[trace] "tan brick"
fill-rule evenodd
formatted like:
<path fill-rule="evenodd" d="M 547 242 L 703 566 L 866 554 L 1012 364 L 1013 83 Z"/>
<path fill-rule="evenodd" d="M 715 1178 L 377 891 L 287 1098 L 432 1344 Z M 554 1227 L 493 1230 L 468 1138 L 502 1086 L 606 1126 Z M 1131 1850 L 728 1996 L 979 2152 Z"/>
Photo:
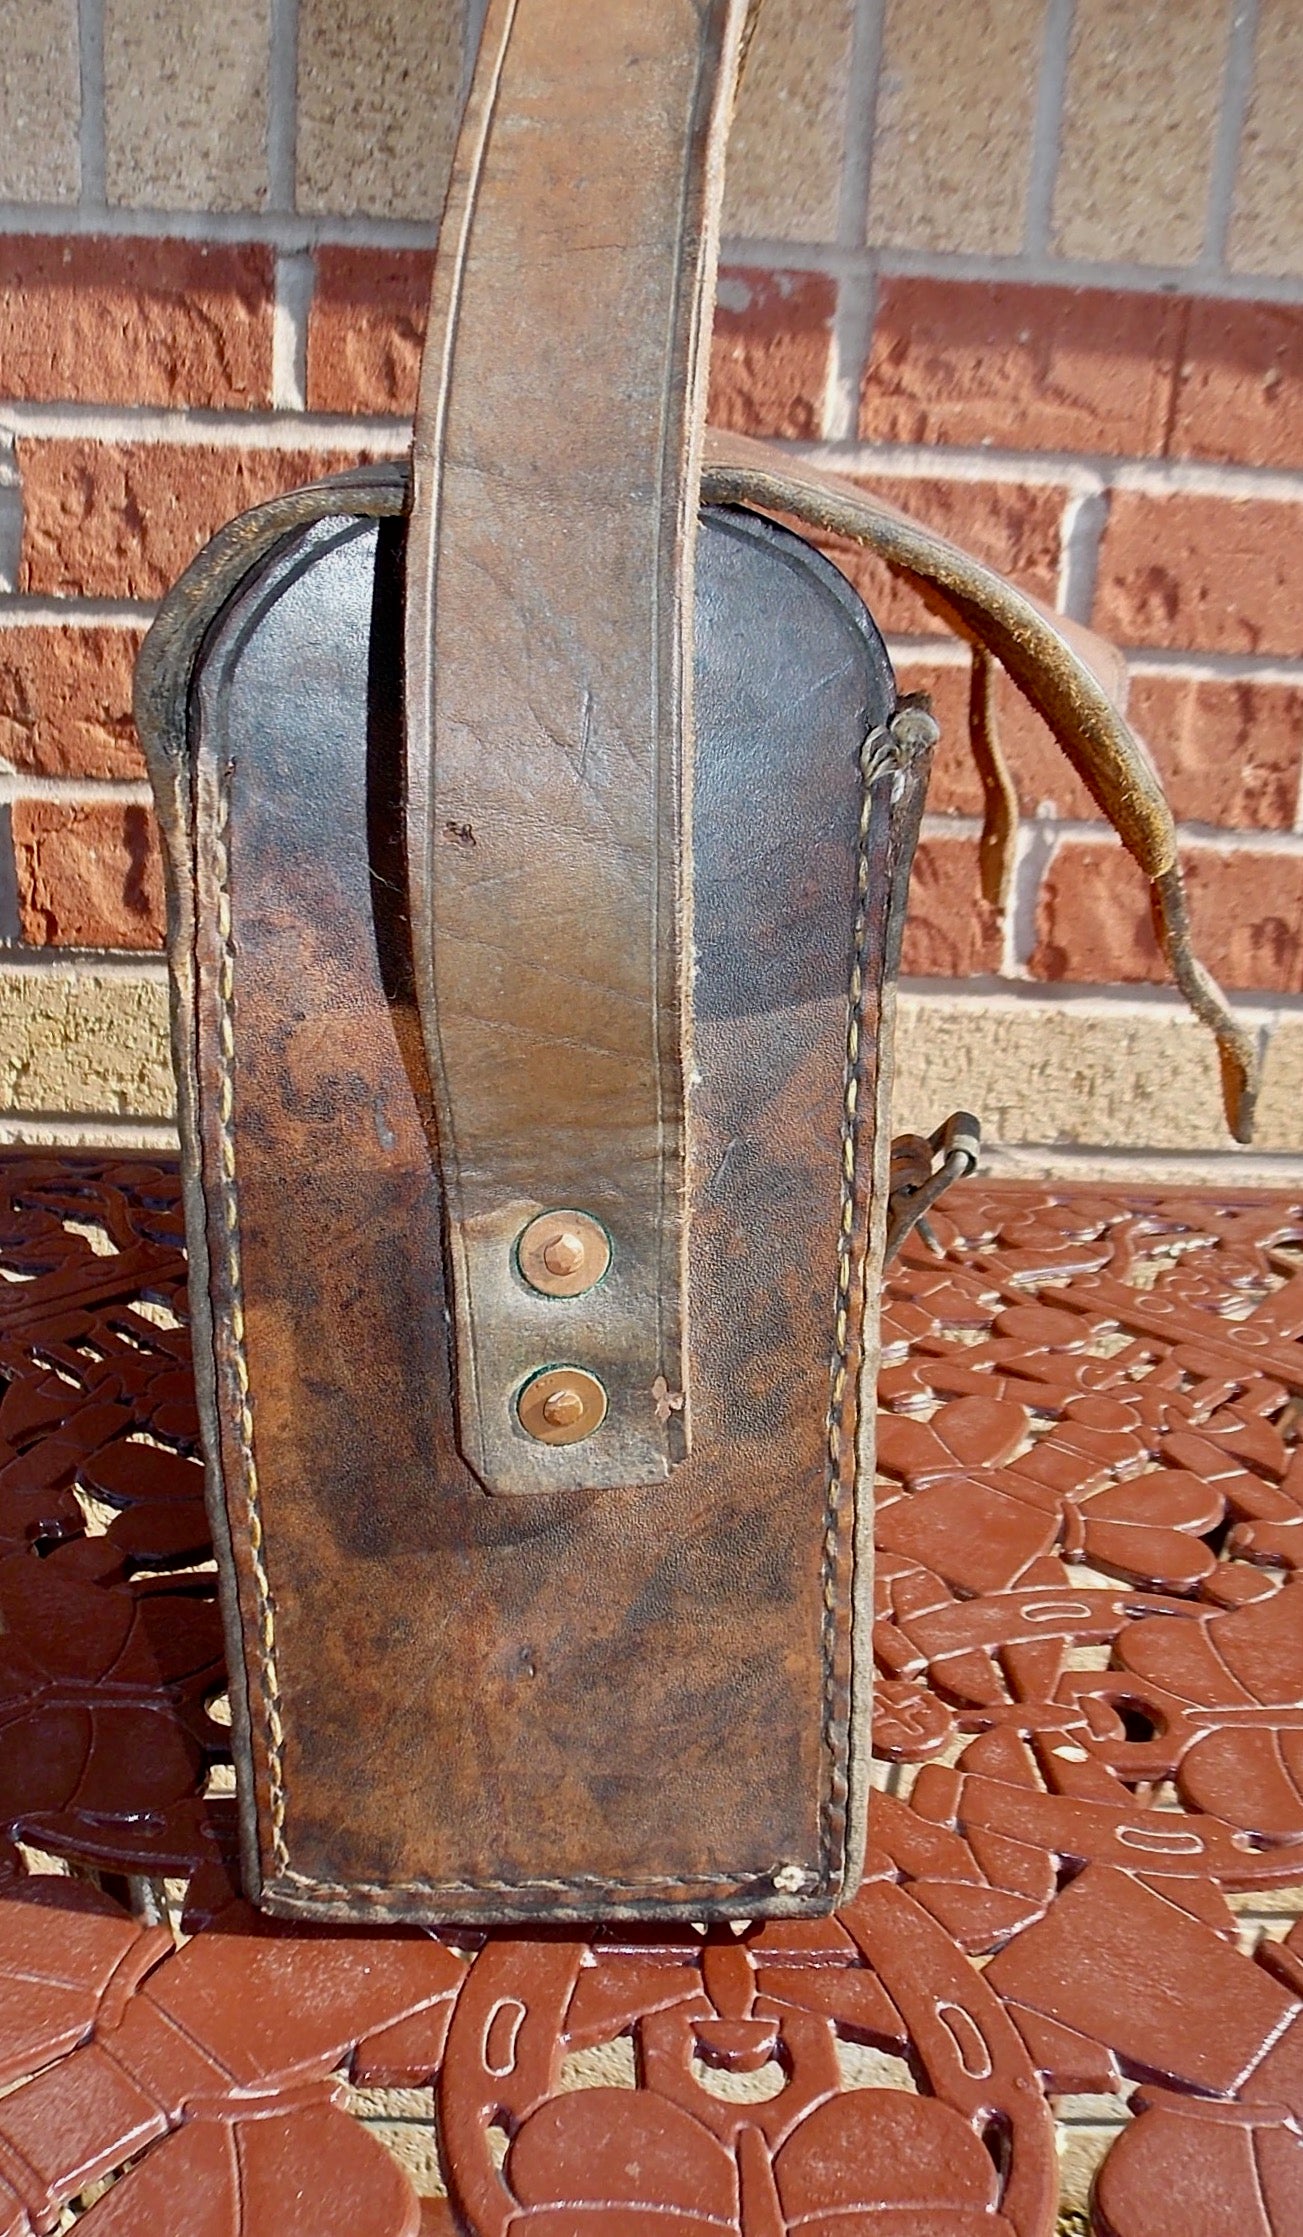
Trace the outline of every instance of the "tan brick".
<path fill-rule="evenodd" d="M 1075 258 L 1171 265 L 1192 262 L 1203 247 L 1214 136 L 1222 86 L 1232 0 L 1078 0 L 1074 13 L 1051 233 L 1058 252 Z"/>
<path fill-rule="evenodd" d="M 1261 0 L 1256 38 L 1252 90 L 1242 136 L 1228 251 L 1234 268 L 1257 274 L 1303 272 L 1303 15 L 1295 0 Z"/>
<path fill-rule="evenodd" d="M 901 968 L 907 976 L 959 978 L 999 969 L 1000 939 L 993 912 L 980 897 L 976 841 L 963 836 L 930 836 L 920 842 L 912 875 Z"/>
<path fill-rule="evenodd" d="M 727 236 L 823 242 L 836 238 L 846 91 L 853 17 L 852 0 L 766 0 L 759 13 L 729 140 L 725 190 L 724 229 Z"/>
<path fill-rule="evenodd" d="M 1284 1016 L 1277 1020 L 1270 1033 L 1263 1064 L 1263 1077 L 1256 1117 L 1255 1146 L 1264 1149 L 1282 1148 L 1303 1154 L 1303 1018 Z"/>
<path fill-rule="evenodd" d="M 10 1112 L 171 1119 L 176 1096 L 169 1054 L 167 986 L 161 975 L 145 976 L 138 969 L 91 970 L 60 960 L 48 968 L 0 967 L 0 1108 Z"/>
<path fill-rule="evenodd" d="M 24 591 L 152 600 L 162 594 L 212 535 L 234 515 L 270 497 L 360 462 L 368 454 L 97 442 L 90 439 L 22 440 L 18 445 L 24 497 L 24 532 L 20 582 Z"/>
<path fill-rule="evenodd" d="M 0 70 L 0 199 L 39 202 L 75 201 L 80 187 L 79 129 L 80 107 L 78 0 L 6 0 L 0 13 L 3 66 Z"/>
<path fill-rule="evenodd" d="M 1121 489 L 1113 493 L 1100 551 L 1094 617 L 1096 626 L 1125 643 L 1196 650 L 1292 654 L 1298 651 L 1298 556 L 1303 510 L 1286 502 L 1176 493 L 1162 497 Z"/>
<path fill-rule="evenodd" d="M 433 271 L 433 252 L 326 247 L 317 251 L 315 287 L 309 314 L 307 348 L 307 402 L 310 410 L 411 415 L 414 410 Z"/>
<path fill-rule="evenodd" d="M 120 779 L 140 778 L 146 773 L 131 717 L 133 667 L 142 632 L 102 627 L 23 626 L 0 629 L 0 757 L 11 768 L 43 775 Z"/>
<path fill-rule="evenodd" d="M 1194 943 L 1202 960 L 1225 987 L 1267 993 L 1303 992 L 1303 856 L 1246 849 L 1220 851 L 1199 848 L 1183 855 Z M 1064 840 L 1057 847 L 1043 882 L 1038 912 L 1039 943 L 1028 965 L 1033 978 L 1108 983 L 1162 981 L 1166 974 L 1149 915 L 1147 888 L 1137 867 L 1115 842 Z"/>
<path fill-rule="evenodd" d="M 104 27 L 105 136 L 107 193 L 110 204 L 169 208 L 231 210 L 263 207 L 267 198 L 267 89 L 269 0 L 225 0 L 219 9 L 202 0 L 106 0 Z"/>
<path fill-rule="evenodd" d="M 1182 303 L 1167 296 L 1020 284 L 889 278 L 881 286 L 860 416 L 860 435 L 869 440 L 1137 455 L 1161 452 L 1170 413 L 1175 364 L 1182 328 Z"/>
<path fill-rule="evenodd" d="M 1298 804 L 1303 743 L 1303 686 L 1246 679 L 1195 678 L 1144 673 L 1132 678 L 1129 717 L 1151 748 L 1177 819 L 1217 826 L 1291 830 Z"/>
<path fill-rule="evenodd" d="M 711 425 L 757 436 L 808 439 L 820 435 L 836 304 L 836 284 L 823 274 L 731 268 L 721 272 L 712 344 L 708 415 Z"/>
<path fill-rule="evenodd" d="M 194 243 L 173 239 L 0 235 L 0 394 L 13 399 L 67 399 L 133 404 L 257 407 L 271 402 L 273 260 L 262 246 Z"/>
<path fill-rule="evenodd" d="M 297 185 L 298 207 L 310 211 L 365 212 L 392 217 L 437 221 L 445 194 L 459 115 L 464 11 L 460 0 L 434 0 L 415 8 L 406 0 L 303 0 L 299 12 Z"/>
<path fill-rule="evenodd" d="M 1044 599 L 1053 599 L 1056 586 L 1065 491 L 1061 487 L 1002 480 L 976 481 L 882 476 L 858 477 L 862 485 L 967 548 Z M 905 635 L 936 635 L 938 622 L 916 593 L 893 578 L 879 561 L 840 538 L 818 539 L 833 561 L 858 588 L 882 629 Z"/>
<path fill-rule="evenodd" d="M 1181 358 L 1169 448 L 1172 455 L 1201 457 L 1255 465 L 1292 468 L 1303 464 L 1303 307 L 1193 298 L 1187 304 L 1187 327 Z"/>
<path fill-rule="evenodd" d="M 1043 0 L 933 0 L 924 8 L 914 0 L 887 0 L 873 156 L 868 232 L 870 242 L 891 246 L 982 253 L 1016 253 L 1023 246 L 1027 189 L 1044 14 Z"/>
<path fill-rule="evenodd" d="M 143 806 L 20 800 L 13 805 L 13 839 L 20 915 L 24 938 L 29 944 L 94 949 L 153 949 L 162 946 L 165 921 L 161 859 L 153 816 Z"/>
<path fill-rule="evenodd" d="M 925 1132 L 957 1104 L 979 1113 L 987 1142 L 1091 1146 L 1109 1149 L 1221 1151 L 1230 1146 L 1222 1113 L 1215 1043 L 1175 997 L 1165 1001 L 964 994 L 908 991 L 899 997 L 893 1129 Z M 1274 1097 L 1268 1125 L 1259 1127 L 1256 1147 L 1300 1147 L 1302 1095 L 1291 1110 Z M 1303 1081 L 1303 1032 L 1297 1037 L 1292 1077 Z"/>

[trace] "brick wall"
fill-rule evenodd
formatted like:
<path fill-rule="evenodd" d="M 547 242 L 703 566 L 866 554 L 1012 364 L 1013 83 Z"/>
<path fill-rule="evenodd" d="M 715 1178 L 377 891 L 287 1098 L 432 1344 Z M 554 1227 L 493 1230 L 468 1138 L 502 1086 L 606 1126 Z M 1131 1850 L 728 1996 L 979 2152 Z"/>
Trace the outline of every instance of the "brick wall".
<path fill-rule="evenodd" d="M 1296 553 L 1303 487 L 1303 5 L 1287 0 L 765 0 L 732 151 L 712 408 L 718 422 L 793 443 L 905 505 L 1129 649 L 1134 714 L 1170 787 L 1202 950 L 1263 1036 L 1269 1068 L 1260 1140 L 1269 1152 L 1303 1145 L 1303 667 Z M 295 482 L 406 447 L 434 233 L 463 79 L 467 29 L 458 0 L 0 1 L 6 60 L 0 97 L 0 752 L 0 1129 L 50 1137 L 148 1135 L 169 1120 L 159 866 L 129 703 L 131 658 L 159 594 L 231 512 Z M 1162 985 L 1141 882 L 1039 724 L 1009 691 L 1003 726 L 1022 801 L 1013 907 L 1000 929 L 976 894 L 977 786 L 962 749 L 967 657 L 914 599 L 850 553 L 838 553 L 887 630 L 905 687 L 932 689 L 946 732 L 914 888 L 902 1022 L 902 1122 L 972 1101 L 1004 1143 L 1212 1156 L 1224 1149 L 1211 1055 Z"/>

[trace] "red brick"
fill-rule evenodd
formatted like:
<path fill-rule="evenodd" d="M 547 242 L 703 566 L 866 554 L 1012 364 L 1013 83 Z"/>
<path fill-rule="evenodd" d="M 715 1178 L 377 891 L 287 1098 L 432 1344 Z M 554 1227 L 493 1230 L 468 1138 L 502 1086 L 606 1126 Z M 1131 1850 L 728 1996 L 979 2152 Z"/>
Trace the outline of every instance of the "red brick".
<path fill-rule="evenodd" d="M 713 426 L 754 436 L 813 440 L 820 435 L 836 305 L 836 284 L 825 274 L 734 268 L 721 270 L 712 344 L 708 417 Z"/>
<path fill-rule="evenodd" d="M 310 410 L 410 415 L 414 410 L 433 271 L 432 250 L 393 251 L 332 247 L 317 251 L 315 288 L 309 314 L 307 342 L 307 403 Z"/>
<path fill-rule="evenodd" d="M 1303 993 L 1303 856 L 1264 849 L 1200 850 L 1183 855 L 1195 950 L 1227 988 L 1268 993 Z M 1098 841 L 1062 841 L 1045 875 L 1038 907 L 1039 941 L 1029 966 L 1033 978 L 1103 983 L 1163 982 L 1167 975 L 1151 925 L 1146 885 L 1137 867 L 1118 845 L 1103 837 Z"/>
<path fill-rule="evenodd" d="M 895 660 L 896 678 L 902 693 L 928 692 L 941 734 L 934 756 L 926 806 L 931 813 L 981 814 L 981 793 L 967 745 L 967 711 L 969 688 L 969 670 L 966 656 L 962 663 L 937 661 L 911 655 Z"/>
<path fill-rule="evenodd" d="M 1151 748 L 1175 814 L 1180 821 L 1235 827 L 1291 830 L 1298 801 L 1303 740 L 1303 686 L 1241 679 L 1203 678 L 1142 674 L 1132 679 L 1129 712 L 1132 722 Z"/>
<path fill-rule="evenodd" d="M 1042 808 L 1060 818 L 1094 818 L 1099 812 L 1046 725 L 1007 677 L 998 678 L 997 716 L 1000 742 L 1026 816 Z M 966 657 L 962 664 L 930 662 L 910 656 L 896 661 L 902 691 L 929 690 L 942 733 L 934 763 L 927 804 L 931 812 L 981 815 L 984 801 L 968 742 L 969 665 Z"/>
<path fill-rule="evenodd" d="M 1233 828 L 1292 829 L 1303 769 L 1303 685 L 1144 673 L 1132 677 L 1128 712 L 1133 725 L 1150 748 L 1177 820 Z M 1098 820 L 1099 810 L 1046 725 L 1007 677 L 999 678 L 999 736 L 1026 816 L 1042 811 L 1063 820 Z M 931 811 L 980 815 L 982 796 L 967 743 L 968 663 L 931 661 L 923 653 L 897 658 L 901 690 L 930 692 L 942 731 L 928 797 Z"/>
<path fill-rule="evenodd" d="M 142 777 L 145 771 L 131 716 L 132 677 L 141 631 L 67 625 L 0 628 L 0 758 L 11 767 L 46 775 L 120 779 Z"/>
<path fill-rule="evenodd" d="M 1125 643 L 1158 647 L 1294 654 L 1299 646 L 1299 552 L 1303 531 L 1303 507 L 1269 500 L 1175 493 L 1163 497 L 1122 489 L 1114 492 L 1101 546 L 1094 617 L 1097 627 Z"/>
<path fill-rule="evenodd" d="M 1119 455 L 1159 454 L 1163 449 L 1184 315 L 1183 301 L 1167 296 L 1019 284 L 896 278 L 882 282 L 859 420 L 863 439 Z"/>
<path fill-rule="evenodd" d="M 1062 487 L 1005 480 L 979 481 L 860 476 L 861 485 L 963 546 L 1045 600 L 1053 600 L 1057 582 L 1061 524 L 1066 494 Z M 936 635 L 938 622 L 918 595 L 893 578 L 884 566 L 862 549 L 840 538 L 817 539 L 832 561 L 856 586 L 881 628 L 902 635 Z"/>
<path fill-rule="evenodd" d="M 75 805 L 58 802 L 19 800 L 13 807 L 13 833 L 20 913 L 24 939 L 31 944 L 86 948 L 155 949 L 163 944 L 165 918 L 162 873 L 156 828 L 150 812 L 142 806 Z"/>
<path fill-rule="evenodd" d="M 920 841 L 911 882 L 901 969 L 910 976 L 960 978 L 999 969 L 1000 939 L 993 911 L 981 900 L 976 841 L 965 837 L 937 836 Z"/>
<path fill-rule="evenodd" d="M 1180 365 L 1169 448 L 1172 454 L 1272 467 L 1296 467 L 1303 463 L 1303 306 L 1193 298 L 1188 306 L 1188 323 Z"/>
<path fill-rule="evenodd" d="M 0 236 L 0 395 L 13 399 L 74 400 L 171 406 L 265 406 L 271 402 L 273 252 L 256 244 L 206 244 L 178 239 Z"/>
<path fill-rule="evenodd" d="M 24 521 L 20 587 L 28 592 L 153 599 L 166 590 L 207 540 L 232 516 L 271 496 L 359 462 L 367 452 L 340 453 L 64 440 L 21 439 L 17 445 L 22 476 Z"/>

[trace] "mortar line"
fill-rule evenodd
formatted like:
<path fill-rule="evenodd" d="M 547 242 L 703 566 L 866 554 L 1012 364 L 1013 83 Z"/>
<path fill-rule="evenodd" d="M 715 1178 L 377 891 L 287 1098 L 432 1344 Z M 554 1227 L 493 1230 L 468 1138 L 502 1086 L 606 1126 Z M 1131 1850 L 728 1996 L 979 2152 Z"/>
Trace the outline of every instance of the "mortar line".
<path fill-rule="evenodd" d="M 0 627 L 99 627 L 129 630 L 147 627 L 157 612 L 156 602 L 121 601 L 73 596 L 66 598 L 42 597 L 25 594 L 0 595 Z"/>
<path fill-rule="evenodd" d="M 0 805 L 11 805 L 21 800 L 75 806 L 105 806 L 112 805 L 153 807 L 153 791 L 147 778 L 125 779 L 66 776 L 8 768 L 0 762 Z"/>
<path fill-rule="evenodd" d="M 1006 979 L 1026 978 L 1031 947 L 1022 952 L 1026 924 L 1030 921 L 1034 932 L 1036 899 L 1039 889 L 1041 871 L 1038 864 L 1036 826 L 1025 817 L 1020 817 L 1015 831 L 1012 878 L 1001 929 L 1002 941 L 1000 975 Z M 1031 884 L 1030 897 L 1024 889 Z"/>
<path fill-rule="evenodd" d="M 779 446 L 808 461 L 853 474 L 884 474 L 979 481 L 1067 482 L 1079 490 L 1113 488 L 1162 497 L 1179 495 L 1220 496 L 1234 499 L 1257 498 L 1287 503 L 1303 501 L 1303 470 L 1238 465 L 1212 461 L 1152 459 L 1045 451 L 1020 452 L 994 447 L 788 442 Z"/>
<path fill-rule="evenodd" d="M 768 236 L 729 236 L 722 245 L 723 261 L 829 274 L 924 278 L 955 282 L 979 281 L 1151 294 L 1187 293 L 1200 298 L 1291 305 L 1303 303 L 1303 274 L 1270 274 L 1210 269 L 1200 262 L 1183 265 L 1151 265 L 1025 253 L 999 254 L 812 242 Z M 107 230 L 120 237 L 175 238 L 218 243 L 260 243 L 297 252 L 324 245 L 431 251 L 438 235 L 434 222 L 348 213 L 253 210 L 230 211 L 0 201 L 0 235 L 101 235 Z"/>
<path fill-rule="evenodd" d="M 1014 884 L 1008 909 L 1006 937 L 1009 960 L 1008 978 L 1029 981 L 1031 959 L 1039 942 L 1038 905 L 1044 881 L 1057 848 L 1060 831 L 1045 818 L 1023 818 L 1019 827 Z"/>
<path fill-rule="evenodd" d="M 298 0 L 270 0 L 267 99 L 267 157 L 269 210 L 293 212 L 296 199 L 298 30 Z"/>
<path fill-rule="evenodd" d="M 1303 858 L 1303 832 L 1273 827 L 1222 826 L 1187 820 L 1174 823 L 1180 847 L 1190 852 L 1247 853 L 1293 859 Z M 1123 843 L 1110 824 L 1101 820 L 1039 815 L 1026 819 L 1051 849 L 1061 842 L 1092 844 L 1106 843 L 1121 849 Z M 924 815 L 921 835 L 927 839 L 978 839 L 983 826 L 980 816 L 957 813 L 937 812 Z"/>
<path fill-rule="evenodd" d="M 1088 490 L 1071 493 L 1065 506 L 1060 529 L 1060 562 L 1055 604 L 1064 615 L 1088 624 L 1093 608 L 1101 542 L 1108 515 L 1108 493 Z"/>
<path fill-rule="evenodd" d="M 1205 238 L 1200 262 L 1212 275 L 1225 272 L 1241 146 L 1252 85 L 1260 0 L 1236 0 L 1229 29 L 1220 104 L 1210 169 Z"/>
<path fill-rule="evenodd" d="M 102 224 L 107 199 L 104 40 L 104 0 L 79 0 L 79 57 L 80 99 L 79 144 L 81 177 L 79 202 L 82 210 L 97 216 Z"/>
<path fill-rule="evenodd" d="M 852 252 L 863 251 L 867 235 L 868 209 L 884 28 L 885 0 L 855 0 L 846 83 L 842 156 L 837 225 L 837 244 Z"/>
<path fill-rule="evenodd" d="M 277 411 L 303 414 L 306 408 L 308 322 L 315 283 L 315 263 L 310 253 L 281 251 L 277 253 L 272 318 L 272 405 Z"/>
<path fill-rule="evenodd" d="M 1040 58 L 1028 182 L 1025 240 L 1027 252 L 1044 256 L 1049 253 L 1053 198 L 1059 167 L 1062 117 L 1076 0 L 1048 0 Z"/>
<path fill-rule="evenodd" d="M 165 985 L 169 976 L 165 955 L 151 951 L 21 946 L 0 953 L 0 979 L 5 975 L 68 977 L 111 976 L 122 980 Z"/>
<path fill-rule="evenodd" d="M 291 420 L 282 412 L 201 409 L 127 408 L 71 403 L 49 405 L 22 403 L 0 404 L 0 426 L 22 440 L 62 439 L 247 449 L 365 449 L 383 456 L 403 456 L 411 444 L 411 420 L 388 417 L 306 413 Z"/>
<path fill-rule="evenodd" d="M 1303 685 L 1303 659 L 1267 654 L 1222 653 L 1197 649 L 1122 647 L 1129 671 L 1134 676 L 1152 676 L 1192 682 L 1250 683 L 1287 688 Z M 891 658 L 897 663 L 967 668 L 969 656 L 966 640 L 954 637 L 886 633 L 884 639 Z"/>
<path fill-rule="evenodd" d="M 1033 1007 L 1070 1008 L 1100 1017 L 1166 1010 L 1175 1020 L 1191 1019 L 1192 1029 L 1199 1029 L 1179 992 L 1166 982 L 1043 981 L 1024 978 L 1011 980 L 992 972 L 958 978 L 903 976 L 898 983 L 901 996 L 924 1005 L 939 1003 L 977 1010 L 997 1006 L 1007 1010 Z M 1283 1019 L 1303 1016 L 1303 995 L 1231 989 L 1227 996 L 1238 1017 L 1250 1026 L 1275 1025 Z"/>
<path fill-rule="evenodd" d="M 431 222 L 360 215 L 257 210 L 219 211 L 114 205 L 108 208 L 62 204 L 0 202 L 0 235 L 102 235 L 108 229 L 116 236 L 228 243 L 258 243 L 295 251 L 327 243 L 386 249 L 432 249 L 437 229 Z"/>
<path fill-rule="evenodd" d="M 179 1149 L 179 1135 L 174 1121 L 120 1114 L 89 1113 L 82 1115 L 11 1110 L 0 1112 L 0 1142 L 7 1146 L 25 1146 L 76 1149 L 138 1150 L 176 1154 Z"/>

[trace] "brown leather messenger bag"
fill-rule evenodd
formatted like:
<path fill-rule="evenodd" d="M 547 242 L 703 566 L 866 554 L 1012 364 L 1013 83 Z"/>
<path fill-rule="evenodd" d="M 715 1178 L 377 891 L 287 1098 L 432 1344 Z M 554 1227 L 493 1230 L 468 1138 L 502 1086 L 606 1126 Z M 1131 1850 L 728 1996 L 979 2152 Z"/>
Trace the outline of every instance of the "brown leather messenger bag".
<path fill-rule="evenodd" d="M 1181 988 L 1218 1035 L 1232 1128 L 1248 1128 L 1253 1053 L 1189 949 L 1173 826 L 1158 782 L 1119 709 L 1120 663 L 986 568 L 854 487 L 753 442 L 702 433 L 724 138 L 748 23 L 743 0 L 490 0 L 442 228 L 411 471 L 373 467 L 268 504 L 224 530 L 171 593 L 141 655 L 137 705 L 167 844 L 173 1004 L 198 1379 L 228 1637 L 247 1885 L 270 1911 L 346 1919 L 701 1918 L 826 1912 L 860 1874 L 868 1785 L 873 1381 L 882 1254 L 900 1235 L 977 1152 L 964 1115 L 888 1167 L 893 980 L 935 726 L 924 702 L 899 700 L 883 642 L 858 597 L 792 524 L 868 544 L 975 644 L 974 741 L 988 801 L 983 883 L 1002 899 L 1013 810 L 988 713 L 993 658 L 1037 705 L 1150 880 L 1164 946 Z"/>

